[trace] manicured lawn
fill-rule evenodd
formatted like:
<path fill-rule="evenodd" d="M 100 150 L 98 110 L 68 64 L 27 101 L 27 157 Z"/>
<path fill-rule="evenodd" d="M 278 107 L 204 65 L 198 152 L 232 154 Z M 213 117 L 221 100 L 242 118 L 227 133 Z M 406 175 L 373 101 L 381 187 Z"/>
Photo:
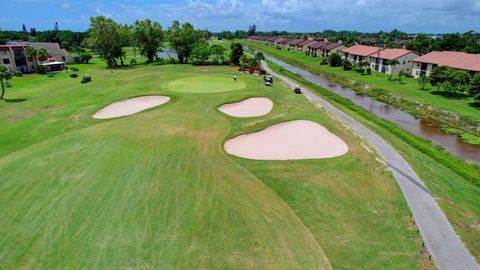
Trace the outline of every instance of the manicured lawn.
<path fill-rule="evenodd" d="M 278 50 L 274 47 L 265 45 L 257 42 L 242 40 L 242 43 L 248 44 L 259 48 L 265 52 L 280 55 L 300 62 L 306 65 L 310 71 L 315 72 L 315 71 L 328 72 L 334 74 L 338 74 L 354 80 L 362 82 L 376 88 L 381 88 L 397 95 L 409 98 L 409 99 L 433 106 L 445 110 L 451 111 L 459 114 L 473 117 L 480 120 L 480 107 L 476 107 L 474 99 L 470 97 L 455 99 L 436 94 L 436 89 L 428 84 L 425 90 L 421 90 L 416 79 L 410 78 L 403 78 L 400 84 L 397 78 L 393 81 L 388 81 L 386 74 L 379 73 L 377 78 L 377 73 L 373 71 L 372 75 L 362 75 L 354 71 L 345 71 L 340 67 L 331 67 L 328 65 L 320 65 L 320 58 L 312 57 L 302 53 L 298 53 L 286 50 Z"/>
<path fill-rule="evenodd" d="M 118 269 L 330 269 L 415 269 L 423 262 L 419 253 L 421 241 L 409 219 L 409 210 L 397 185 L 391 176 L 367 149 L 368 145 L 324 111 L 316 108 L 303 97 L 278 84 L 270 88 L 264 87 L 260 77 L 236 73 L 236 69 L 224 67 L 195 67 L 184 65 L 143 67 L 108 71 L 95 60 L 93 64 L 81 66 L 81 71 L 92 74 L 93 82 L 80 85 L 80 79 L 70 79 L 67 74 L 59 74 L 53 78 L 37 75 L 14 79 L 6 96 L 10 102 L 0 102 L 0 213 L 0 269 L 34 268 L 49 269 Z M 233 135 L 262 129 L 272 124 L 293 119 L 305 119 L 318 122 L 340 137 L 348 144 L 350 151 L 347 155 L 332 159 L 272 162 L 246 160 L 226 155 L 222 143 Z M 131 116 L 109 120 L 93 120 L 91 114 L 111 103 L 134 96 L 154 94 L 172 96 L 170 103 Z M 233 74 L 247 86 L 243 89 L 214 93 L 186 93 L 171 88 L 171 81 L 197 77 L 223 77 L 233 85 Z M 266 96 L 274 102 L 274 111 L 263 117 L 241 119 L 224 116 L 217 109 L 221 104 L 241 100 L 251 96 Z"/>

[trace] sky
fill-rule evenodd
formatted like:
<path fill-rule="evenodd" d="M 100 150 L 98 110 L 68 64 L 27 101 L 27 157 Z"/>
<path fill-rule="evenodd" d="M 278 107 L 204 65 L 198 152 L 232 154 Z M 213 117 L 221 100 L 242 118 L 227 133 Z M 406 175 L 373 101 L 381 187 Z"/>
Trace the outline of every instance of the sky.
<path fill-rule="evenodd" d="M 480 32 L 480 0 L 309 0 L 196 0 L 163 1 L 153 0 L 107 0 L 103 1 L 61 0 L 0 0 L 0 26 L 2 30 L 21 30 L 24 23 L 28 29 L 34 27 L 38 30 L 51 30 L 57 20 L 59 29 L 81 31 L 88 29 L 89 17 L 102 15 L 113 18 L 117 22 L 131 24 L 136 20 L 148 18 L 160 22 L 164 29 L 168 27 L 172 20 L 189 21 L 197 28 L 217 32 L 225 30 L 247 30 L 249 25 L 256 24 L 258 31 L 283 30 L 294 32 L 315 32 L 329 29 L 338 30 L 352 30 L 364 32 L 390 31 L 394 29 L 410 33 L 438 33 L 476 31 Z"/>

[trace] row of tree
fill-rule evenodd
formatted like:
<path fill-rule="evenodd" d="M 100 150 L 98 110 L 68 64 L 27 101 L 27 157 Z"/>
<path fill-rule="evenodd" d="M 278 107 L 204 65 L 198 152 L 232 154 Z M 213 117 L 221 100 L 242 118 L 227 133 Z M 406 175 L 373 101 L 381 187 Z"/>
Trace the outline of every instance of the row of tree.
<path fill-rule="evenodd" d="M 182 24 L 178 21 L 174 21 L 168 29 L 164 31 L 160 23 L 148 19 L 144 20 L 138 20 L 132 25 L 123 25 L 103 16 L 99 16 L 90 18 L 90 33 L 87 44 L 94 50 L 100 54 L 100 57 L 104 59 L 110 67 L 118 66 L 117 59 L 120 59 L 121 65 L 124 65 L 125 52 L 123 48 L 127 46 L 137 46 L 150 62 L 154 61 L 164 42 L 168 42 L 178 55 L 178 59 L 180 63 L 186 63 L 191 56 L 194 48 L 202 45 L 206 45 L 211 36 L 208 31 L 194 29 L 193 25 L 187 22 Z M 197 53 L 196 57 L 201 57 Z"/>
<path fill-rule="evenodd" d="M 426 84 L 429 83 L 433 86 L 437 87 L 437 91 L 444 90 L 447 94 L 447 96 L 454 97 L 459 93 L 463 94 L 463 95 L 467 94 L 480 100 L 480 74 L 478 73 L 473 76 L 467 72 L 460 70 L 455 69 L 444 66 L 436 66 L 432 71 L 428 77 L 423 76 L 419 78 L 418 82 L 421 88 L 424 89 Z"/>

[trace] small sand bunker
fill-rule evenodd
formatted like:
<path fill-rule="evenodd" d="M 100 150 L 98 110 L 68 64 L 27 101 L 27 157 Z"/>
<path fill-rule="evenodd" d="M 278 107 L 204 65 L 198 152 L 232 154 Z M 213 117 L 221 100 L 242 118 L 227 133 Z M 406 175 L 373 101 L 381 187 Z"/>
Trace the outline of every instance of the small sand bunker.
<path fill-rule="evenodd" d="M 305 120 L 295 120 L 274 125 L 258 132 L 248 134 L 240 135 L 227 141 L 224 146 L 225 150 L 230 154 L 240 157 L 259 160 L 288 160 L 311 159 L 329 158 L 343 155 L 348 152 L 348 147 L 345 142 L 322 126 L 314 122 Z"/>
<path fill-rule="evenodd" d="M 266 98 L 258 97 L 249 98 L 239 102 L 227 104 L 222 105 L 219 109 L 222 112 L 228 115 L 236 117 L 252 117 L 266 115 L 271 111 L 273 107 L 273 103 L 270 99 Z"/>
<path fill-rule="evenodd" d="M 161 105 L 167 103 L 170 99 L 170 97 L 164 96 L 141 96 L 126 100 L 113 103 L 102 109 L 93 115 L 93 118 L 98 119 L 104 119 L 113 118 L 131 115 L 147 109 Z"/>

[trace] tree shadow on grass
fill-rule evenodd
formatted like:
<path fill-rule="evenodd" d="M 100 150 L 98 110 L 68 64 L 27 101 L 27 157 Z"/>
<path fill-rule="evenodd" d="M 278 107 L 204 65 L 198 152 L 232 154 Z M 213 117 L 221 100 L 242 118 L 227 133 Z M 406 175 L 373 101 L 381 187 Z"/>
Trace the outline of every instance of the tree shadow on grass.
<path fill-rule="evenodd" d="M 432 91 L 431 94 L 442 96 L 447 98 L 462 99 L 467 99 L 471 97 L 468 95 L 469 94 L 457 92 L 456 93 L 444 91 L 440 91 L 436 90 L 434 91 Z"/>
<path fill-rule="evenodd" d="M 480 101 L 473 101 L 475 102 L 471 102 L 470 101 L 469 106 L 479 109 L 480 109 Z"/>
<path fill-rule="evenodd" d="M 23 102 L 28 100 L 26 99 L 23 98 L 19 99 L 3 99 L 5 102 L 10 103 L 18 103 Z"/>

